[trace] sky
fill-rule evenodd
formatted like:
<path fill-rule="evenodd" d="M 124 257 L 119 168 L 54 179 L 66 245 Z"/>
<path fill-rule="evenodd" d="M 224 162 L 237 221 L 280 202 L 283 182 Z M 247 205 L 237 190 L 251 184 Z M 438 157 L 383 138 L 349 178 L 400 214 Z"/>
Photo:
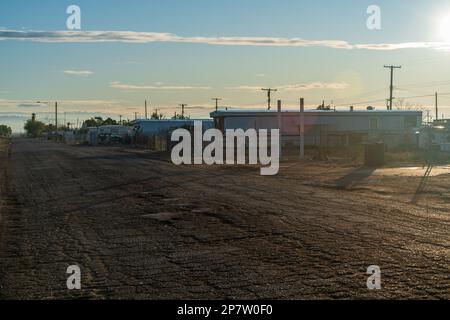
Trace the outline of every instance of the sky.
<path fill-rule="evenodd" d="M 338 1 L 320 0 L 313 1 L 293 0 L 126 0 L 70 0 L 1 0 L 0 5 L 0 123 L 10 124 L 16 132 L 20 132 L 25 119 L 35 112 L 42 121 L 53 122 L 52 106 L 54 101 L 59 101 L 60 118 L 74 123 L 96 115 L 134 119 L 136 111 L 141 118 L 144 112 L 144 101 L 148 100 L 150 111 L 157 109 L 169 117 L 181 110 L 179 104 L 188 103 L 187 113 L 195 118 L 206 118 L 214 108 L 213 96 L 222 98 L 221 106 L 233 108 L 263 108 L 267 103 L 262 87 L 279 88 L 272 100 L 281 99 L 286 108 L 295 108 L 301 96 L 311 109 L 324 102 L 340 108 L 374 106 L 384 110 L 389 92 L 389 71 L 384 65 L 401 65 L 402 69 L 395 71 L 395 96 L 405 105 L 432 109 L 435 91 L 440 93 L 441 113 L 450 118 L 450 43 L 450 3 L 445 0 L 342 0 Z M 76 4 L 81 10 L 81 30 L 68 30 L 66 8 Z M 381 30 L 370 30 L 367 26 L 367 8 L 376 4 L 381 10 Z"/>

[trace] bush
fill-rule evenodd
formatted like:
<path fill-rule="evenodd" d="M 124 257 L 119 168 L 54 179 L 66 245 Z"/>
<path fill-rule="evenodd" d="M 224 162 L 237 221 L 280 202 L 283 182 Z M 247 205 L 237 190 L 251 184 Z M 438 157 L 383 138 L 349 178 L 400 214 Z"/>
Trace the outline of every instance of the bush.
<path fill-rule="evenodd" d="M 32 119 L 27 121 L 24 127 L 27 133 L 27 136 L 30 137 L 35 138 L 40 137 L 45 130 L 46 129 L 46 125 L 44 123 Z"/>
<path fill-rule="evenodd" d="M 0 125 L 0 137 L 7 138 L 9 138 L 10 137 L 12 133 L 12 129 L 9 127 L 5 125 Z"/>

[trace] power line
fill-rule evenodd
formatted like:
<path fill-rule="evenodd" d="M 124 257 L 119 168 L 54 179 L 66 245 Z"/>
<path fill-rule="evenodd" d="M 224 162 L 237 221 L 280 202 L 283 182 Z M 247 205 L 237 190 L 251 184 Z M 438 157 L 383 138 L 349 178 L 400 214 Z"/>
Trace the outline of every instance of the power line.
<path fill-rule="evenodd" d="M 373 96 L 385 91 L 386 89 L 386 87 L 385 87 L 361 93 L 357 95 L 348 97 L 338 98 L 333 99 L 334 102 L 338 102 L 347 100 L 351 100 Z"/>
<path fill-rule="evenodd" d="M 345 103 L 345 104 L 343 103 L 335 106 L 340 107 L 351 105 L 363 105 L 373 103 L 384 102 L 387 100 L 385 99 L 381 99 L 379 100 L 365 101 L 361 102 Z"/>
<path fill-rule="evenodd" d="M 360 102 L 357 102 L 342 104 L 336 106 L 341 107 L 351 105 L 363 105 L 372 103 L 383 102 L 387 100 L 385 99 L 379 99 L 381 100 L 376 100 Z M 428 94 L 424 95 L 406 96 L 396 98 L 396 100 L 405 99 L 424 98 L 429 97 L 433 97 L 436 95 L 434 94 Z M 439 93 L 439 96 L 449 96 L 450 94 L 450 92 L 446 93 Z"/>
<path fill-rule="evenodd" d="M 372 91 L 368 91 L 355 96 L 335 99 L 333 101 L 337 102 L 336 106 L 359 105 L 370 103 L 384 102 L 387 100 L 385 99 L 358 102 L 345 102 L 354 100 L 355 101 L 359 98 L 375 95 L 382 91 L 386 88 L 381 88 Z M 437 81 L 433 82 L 429 82 L 409 84 L 406 85 L 404 84 L 400 86 L 402 87 L 396 86 L 393 88 L 397 90 L 405 91 L 416 94 L 418 96 L 409 96 L 397 98 L 400 99 L 420 97 L 430 97 L 435 95 L 433 94 L 429 94 L 416 90 L 408 89 L 404 87 L 407 86 L 415 87 L 413 86 L 421 87 L 419 86 L 425 87 L 432 86 L 440 84 L 445 86 L 446 84 L 450 85 L 450 81 Z M 390 99 L 387 99 L 388 103 L 390 102 Z M 439 94 L 439 96 L 447 94 Z"/>
<path fill-rule="evenodd" d="M 402 91 L 403 91 L 416 94 L 421 95 L 428 95 L 428 94 L 422 91 L 407 89 L 402 87 L 400 88 L 401 87 L 396 87 L 397 90 Z"/>
<path fill-rule="evenodd" d="M 439 93 L 439 99 L 443 100 L 442 99 L 449 101 L 450 101 L 450 97 L 446 96 L 442 96 L 444 95 Z"/>
<path fill-rule="evenodd" d="M 399 86 L 406 87 L 410 87 L 414 88 L 419 87 L 428 87 L 441 86 L 450 85 L 450 81 L 448 80 L 444 80 L 442 81 L 434 81 L 428 82 L 416 83 L 402 84 Z"/>

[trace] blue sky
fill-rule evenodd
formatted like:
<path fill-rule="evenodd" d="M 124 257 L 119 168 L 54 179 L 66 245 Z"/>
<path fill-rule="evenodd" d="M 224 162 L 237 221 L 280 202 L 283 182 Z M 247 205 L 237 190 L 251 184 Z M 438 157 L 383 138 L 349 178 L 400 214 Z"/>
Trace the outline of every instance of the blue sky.
<path fill-rule="evenodd" d="M 396 73 L 397 98 L 431 94 L 437 90 L 444 93 L 450 92 L 450 51 L 442 49 L 442 42 L 449 42 L 450 36 L 444 38 L 438 24 L 450 15 L 449 1 L 403 0 L 376 1 L 354 0 L 329 1 L 271 0 L 189 0 L 115 1 L 5 0 L 0 2 L 0 71 L 0 122 L 11 122 L 12 117 L 28 116 L 32 111 L 51 121 L 50 108 L 35 102 L 60 100 L 61 112 L 67 112 L 70 121 L 98 113 L 117 117 L 121 114 L 131 118 L 135 112 L 143 113 L 143 100 L 148 99 L 152 109 L 157 107 L 169 117 L 181 102 L 191 106 L 188 112 L 195 117 L 205 117 L 212 109 L 211 97 L 222 97 L 225 106 L 246 107 L 265 106 L 265 96 L 257 88 L 270 86 L 280 88 L 274 99 L 282 99 L 286 105 L 295 106 L 299 97 L 305 97 L 308 106 L 316 106 L 324 100 L 343 107 L 352 104 L 363 106 L 372 105 L 382 108 L 388 95 L 389 75 L 383 64 L 401 64 L 404 68 Z M 89 42 L 62 39 L 60 33 L 48 42 L 48 32 L 66 32 L 66 8 L 71 4 L 79 5 L 82 15 L 80 32 L 89 38 Z M 143 43 L 116 41 L 103 42 L 104 38 L 87 34 L 94 31 L 132 32 L 132 37 L 147 37 Z M 367 7 L 373 3 L 381 8 L 382 29 L 372 31 L 366 28 Z M 274 43 L 300 38 L 308 41 L 308 46 L 276 45 L 262 46 L 261 37 L 267 38 Z M 407 98 L 403 102 L 426 107 L 433 105 L 432 97 Z M 41 31 L 36 39 L 18 40 L 11 32 Z M 375 44 L 406 45 L 406 49 L 374 50 Z M 147 32 L 167 35 L 163 41 L 148 40 Z M 330 41 L 344 41 L 350 48 L 336 48 Z M 246 37 L 247 45 L 237 45 L 239 37 Z M 450 97 L 442 96 L 442 104 L 450 105 Z M 329 41 L 318 45 L 310 45 L 314 41 Z M 426 48 L 415 47 L 428 44 Z"/>

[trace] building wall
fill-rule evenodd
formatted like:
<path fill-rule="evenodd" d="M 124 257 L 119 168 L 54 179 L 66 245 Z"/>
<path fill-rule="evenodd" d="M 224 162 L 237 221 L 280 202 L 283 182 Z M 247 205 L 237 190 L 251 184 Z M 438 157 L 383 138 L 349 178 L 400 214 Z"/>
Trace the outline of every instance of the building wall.
<path fill-rule="evenodd" d="M 327 126 L 330 131 L 368 132 L 372 130 L 398 131 L 420 126 L 420 121 L 421 117 L 408 115 L 389 116 L 376 114 L 368 115 L 361 114 L 356 116 L 324 115 L 319 116 L 309 115 L 305 115 L 305 127 Z M 233 129 L 240 128 L 246 130 L 251 128 L 258 129 L 278 129 L 278 120 L 276 116 L 248 116 L 234 117 L 224 117 L 224 125 L 225 129 Z M 300 120 L 298 116 L 282 115 L 282 133 L 286 135 L 299 133 Z M 406 126 L 406 117 L 413 117 L 416 119 L 415 126 Z M 376 127 L 372 126 L 376 120 Z"/>
<path fill-rule="evenodd" d="M 110 126 L 101 126 L 93 130 L 97 130 L 98 134 L 109 134 L 113 135 L 124 136 L 131 135 L 132 133 L 132 128 L 127 126 L 114 125 Z"/>
<path fill-rule="evenodd" d="M 361 112 L 349 113 L 331 112 L 327 114 L 305 112 L 305 141 L 306 145 L 319 145 L 328 144 L 332 145 L 351 144 L 361 143 L 370 138 L 375 139 L 381 139 L 392 146 L 411 143 L 409 137 L 412 129 L 421 125 L 423 115 L 419 112 L 398 112 L 394 113 L 378 112 Z M 262 113 L 257 115 L 248 114 L 227 116 L 225 113 L 216 118 L 216 124 L 223 124 L 222 130 L 231 129 L 241 129 L 245 130 L 252 129 L 278 129 L 278 118 L 276 113 L 271 113 L 266 115 Z M 298 140 L 300 128 L 300 118 L 299 113 L 288 113 L 286 112 L 282 114 L 282 130 L 283 140 L 289 141 L 289 136 L 298 137 L 290 139 L 294 141 Z"/>
<path fill-rule="evenodd" d="M 189 126 L 193 126 L 195 121 L 202 121 L 203 129 L 206 130 L 215 126 L 213 120 L 139 120 L 134 123 L 134 127 L 135 127 L 138 134 L 146 136 L 161 134 L 164 134 L 172 130 Z"/>

